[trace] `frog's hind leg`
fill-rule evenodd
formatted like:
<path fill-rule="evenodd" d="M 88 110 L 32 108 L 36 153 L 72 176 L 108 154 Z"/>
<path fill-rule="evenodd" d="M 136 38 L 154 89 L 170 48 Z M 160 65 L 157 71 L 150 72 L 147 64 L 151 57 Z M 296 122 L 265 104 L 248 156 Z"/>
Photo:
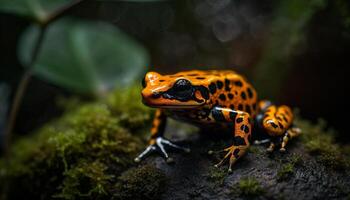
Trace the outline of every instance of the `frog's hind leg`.
<path fill-rule="evenodd" d="M 233 136 L 234 135 L 233 141 L 233 145 L 223 150 L 223 151 L 227 152 L 223 159 L 215 166 L 221 166 L 225 161 L 229 159 L 229 172 L 232 172 L 232 166 L 238 159 L 244 155 L 247 149 L 250 145 L 251 129 L 251 122 L 249 113 L 241 111 L 237 111 L 227 108 L 215 107 L 211 112 L 211 117 L 217 122 L 228 122 L 234 124 Z"/>
<path fill-rule="evenodd" d="M 281 142 L 281 147 L 280 151 L 285 151 L 285 147 L 289 140 L 290 139 L 300 134 L 300 129 L 292 127 L 291 128 L 294 116 L 292 111 L 290 107 L 284 105 L 280 106 L 273 105 L 270 101 L 260 101 L 259 105 L 261 112 L 259 115 L 258 122 L 261 127 L 272 139 L 270 142 L 270 145 L 267 150 L 272 152 L 276 146 L 276 142 L 279 138 Z"/>
<path fill-rule="evenodd" d="M 292 127 L 288 129 L 285 133 L 282 139 L 281 147 L 280 150 L 281 152 L 285 152 L 286 150 L 285 148 L 287 144 L 290 139 L 296 137 L 301 134 L 301 129 L 296 127 Z"/>

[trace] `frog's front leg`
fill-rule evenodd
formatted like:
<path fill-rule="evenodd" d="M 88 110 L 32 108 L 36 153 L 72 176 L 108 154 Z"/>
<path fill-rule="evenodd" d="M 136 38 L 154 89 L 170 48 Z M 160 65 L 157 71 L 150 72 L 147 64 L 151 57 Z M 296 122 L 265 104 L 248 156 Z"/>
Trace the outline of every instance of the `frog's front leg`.
<path fill-rule="evenodd" d="M 229 147 L 223 150 L 223 151 L 227 152 L 223 159 L 215 166 L 221 166 L 229 158 L 229 172 L 232 172 L 232 166 L 240 157 L 244 155 L 247 149 L 250 145 L 251 129 L 251 122 L 249 113 L 241 111 L 236 111 L 228 108 L 214 107 L 211 113 L 213 118 L 217 122 L 228 122 L 234 124 L 234 130 L 232 130 L 234 138 L 233 139 L 233 144 Z"/>
<path fill-rule="evenodd" d="M 164 138 L 163 137 L 166 124 L 167 120 L 167 118 L 163 111 L 161 109 L 157 109 L 156 111 L 151 130 L 151 136 L 150 138 L 148 147 L 141 153 L 135 158 L 135 162 L 139 162 L 153 152 L 159 152 L 164 158 L 167 162 L 171 162 L 172 160 L 169 156 L 166 150 L 166 148 L 170 146 L 171 147 L 175 149 L 178 149 L 187 152 L 191 151 L 187 148 L 182 147 L 175 144 Z"/>

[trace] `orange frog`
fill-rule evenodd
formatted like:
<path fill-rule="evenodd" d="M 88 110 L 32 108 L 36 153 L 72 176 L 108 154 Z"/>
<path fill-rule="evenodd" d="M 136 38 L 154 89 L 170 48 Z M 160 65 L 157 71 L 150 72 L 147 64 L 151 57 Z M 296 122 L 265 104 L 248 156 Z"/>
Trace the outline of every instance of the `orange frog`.
<path fill-rule="evenodd" d="M 170 159 L 166 149 L 169 147 L 189 152 L 189 149 L 175 144 L 163 137 L 167 117 L 171 117 L 175 119 L 201 126 L 210 125 L 220 125 L 225 124 L 231 127 L 233 143 L 231 146 L 223 150 L 227 153 L 224 157 L 216 166 L 220 166 L 227 160 L 229 160 L 229 172 L 232 172 L 232 166 L 238 158 L 244 155 L 251 142 L 251 132 L 253 127 L 257 127 L 262 130 L 268 135 L 270 144 L 268 151 L 273 151 L 276 145 L 280 146 L 280 151 L 285 151 L 285 147 L 289 139 L 299 135 L 301 130 L 292 126 L 293 118 L 293 114 L 291 110 L 288 106 L 276 106 L 267 100 L 259 101 L 256 91 L 252 86 L 245 78 L 233 71 L 225 70 L 217 70 L 203 71 L 195 70 L 181 72 L 171 75 L 161 75 L 155 72 L 148 72 L 143 81 L 143 89 L 142 91 L 143 103 L 148 106 L 157 108 L 151 131 L 151 136 L 149 142 L 149 146 L 134 160 L 138 162 L 154 151 L 159 152 L 168 162 Z"/>

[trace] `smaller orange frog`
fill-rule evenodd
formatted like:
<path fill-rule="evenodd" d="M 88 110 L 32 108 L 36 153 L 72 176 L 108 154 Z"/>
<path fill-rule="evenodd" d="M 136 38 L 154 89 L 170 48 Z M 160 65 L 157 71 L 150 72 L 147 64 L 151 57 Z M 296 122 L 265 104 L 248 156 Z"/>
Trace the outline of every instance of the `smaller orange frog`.
<path fill-rule="evenodd" d="M 227 152 L 223 159 L 215 166 L 219 166 L 229 159 L 229 172 L 232 172 L 232 166 L 237 159 L 244 155 L 251 142 L 251 131 L 254 126 L 266 133 L 269 137 L 270 145 L 267 151 L 273 151 L 277 144 L 280 146 L 280 151 L 285 151 L 288 140 L 300 134 L 300 129 L 293 127 L 293 113 L 288 106 L 277 106 L 268 101 L 259 101 L 256 91 L 253 87 L 245 78 L 233 71 L 216 71 L 216 70 L 204 71 L 194 70 L 177 73 L 172 75 L 161 75 L 155 72 L 148 72 L 143 81 L 143 89 L 142 91 L 143 103 L 148 106 L 157 108 L 151 131 L 151 136 L 149 142 L 149 146 L 134 160 L 138 162 L 154 151 L 159 152 L 167 161 L 171 160 L 166 150 L 169 147 L 189 152 L 189 149 L 179 146 L 164 138 L 163 135 L 166 124 L 167 116 L 200 126 L 226 125 L 231 128 L 233 142 L 231 146 L 222 150 Z"/>

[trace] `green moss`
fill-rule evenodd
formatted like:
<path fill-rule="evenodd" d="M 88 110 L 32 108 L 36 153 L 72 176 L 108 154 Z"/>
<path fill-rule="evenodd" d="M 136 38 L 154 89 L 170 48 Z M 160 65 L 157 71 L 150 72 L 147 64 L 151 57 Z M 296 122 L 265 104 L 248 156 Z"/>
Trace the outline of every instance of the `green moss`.
<path fill-rule="evenodd" d="M 110 187 L 110 183 L 115 176 L 106 172 L 108 168 L 105 164 L 100 161 L 89 161 L 82 159 L 75 166 L 68 170 L 64 174 L 65 176 L 62 183 L 59 187 L 60 192 L 53 196 L 54 198 L 67 199 L 73 199 L 80 198 L 84 197 L 95 198 L 107 197 L 108 193 L 111 189 Z"/>
<path fill-rule="evenodd" d="M 113 114 L 118 117 L 119 122 L 123 127 L 127 127 L 131 132 L 135 134 L 146 135 L 148 136 L 148 131 L 149 131 L 146 127 L 150 127 L 151 123 L 149 123 L 153 116 L 152 109 L 142 104 L 142 99 L 140 94 L 141 88 L 137 87 L 134 87 L 130 89 L 119 90 L 108 97 L 107 102 L 110 107 Z"/>
<path fill-rule="evenodd" d="M 114 191 L 113 185 L 118 183 L 118 176 L 133 165 L 133 159 L 143 146 L 142 140 L 136 135 L 142 132 L 148 132 L 152 111 L 144 107 L 139 99 L 139 94 L 135 95 L 137 89 L 130 90 L 116 91 L 108 101 L 101 101 L 93 103 L 86 103 L 80 102 L 76 108 L 70 104 L 68 109 L 62 117 L 45 125 L 30 136 L 16 141 L 11 148 L 11 159 L 6 163 L 0 160 L 0 184 L 6 184 L 7 189 L 6 194 L 9 199 L 49 199 L 53 197 L 61 199 L 108 199 Z"/>
<path fill-rule="evenodd" d="M 160 198 L 160 194 L 164 191 L 167 180 L 165 174 L 158 169 L 150 165 L 146 165 L 138 168 L 130 169 L 122 174 L 119 178 L 119 182 L 116 184 L 115 188 L 114 199 L 138 199 L 151 200 Z"/>
<path fill-rule="evenodd" d="M 287 178 L 292 174 L 293 174 L 294 169 L 294 165 L 292 163 L 289 163 L 282 165 L 282 167 L 278 170 L 277 175 L 277 179 L 279 180 L 283 180 Z"/>
<path fill-rule="evenodd" d="M 215 183 L 216 185 L 221 186 L 224 184 L 225 177 L 228 175 L 226 170 L 225 170 L 212 166 L 211 168 L 210 166 L 209 172 L 207 177 L 208 179 L 209 180 Z"/>
<path fill-rule="evenodd" d="M 324 120 L 320 119 L 317 124 L 312 124 L 311 122 L 297 118 L 294 123 L 304 131 L 301 137 L 302 141 L 305 145 L 307 151 L 311 154 L 315 156 L 320 163 L 326 166 L 334 169 L 341 170 L 346 169 L 350 167 L 350 157 L 348 152 L 349 146 L 345 145 L 341 146 L 335 142 L 334 136 L 336 135 L 336 131 L 332 129 L 327 129 L 327 125 Z"/>
<path fill-rule="evenodd" d="M 302 162 L 302 156 L 299 154 L 295 153 L 291 155 L 290 158 L 289 162 L 294 165 L 300 165 Z"/>
<path fill-rule="evenodd" d="M 255 178 L 251 177 L 246 177 L 248 178 L 242 178 L 238 183 L 238 188 L 241 195 L 250 196 L 257 196 L 262 195 L 266 192 L 265 191 L 261 185 Z"/>
<path fill-rule="evenodd" d="M 251 146 L 250 146 L 248 150 L 248 152 L 259 155 L 261 155 L 265 153 L 266 152 L 262 151 L 263 150 L 255 145 Z"/>
<path fill-rule="evenodd" d="M 282 159 L 278 161 L 283 165 L 278 169 L 276 177 L 278 181 L 286 180 L 287 179 L 291 177 L 294 173 L 295 168 L 296 166 L 301 164 L 302 160 L 301 155 L 294 153 L 295 154 L 287 155 L 289 156 L 285 159 Z"/>

